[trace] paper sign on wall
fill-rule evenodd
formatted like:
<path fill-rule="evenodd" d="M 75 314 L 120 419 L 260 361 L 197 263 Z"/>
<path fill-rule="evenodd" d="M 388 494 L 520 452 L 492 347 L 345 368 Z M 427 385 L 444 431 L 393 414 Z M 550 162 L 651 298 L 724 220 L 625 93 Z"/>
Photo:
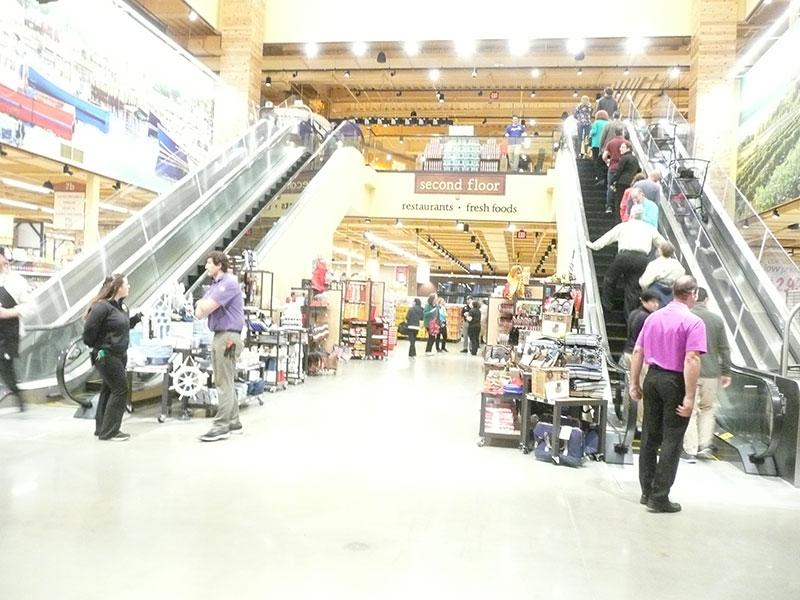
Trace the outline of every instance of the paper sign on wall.
<path fill-rule="evenodd" d="M 63 230 L 84 231 L 85 184 L 69 181 L 54 184 L 54 212 L 53 219 L 54 229 Z"/>

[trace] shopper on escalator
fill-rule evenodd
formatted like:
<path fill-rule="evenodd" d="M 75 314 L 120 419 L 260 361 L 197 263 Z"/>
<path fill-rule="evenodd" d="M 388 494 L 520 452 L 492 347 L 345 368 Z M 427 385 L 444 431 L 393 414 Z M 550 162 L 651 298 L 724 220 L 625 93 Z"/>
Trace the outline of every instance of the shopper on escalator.
<path fill-rule="evenodd" d="M 619 208 L 623 196 L 626 189 L 630 187 L 636 174 L 641 170 L 639 163 L 636 157 L 632 154 L 630 142 L 626 141 L 619 145 L 620 158 L 617 163 L 617 167 L 612 175 L 610 170 L 609 181 L 610 189 L 614 191 L 612 213 L 615 206 L 618 214 Z M 608 200 L 609 194 L 607 197 L 607 204 Z"/>
<path fill-rule="evenodd" d="M 621 145 L 626 143 L 623 133 L 623 127 L 616 127 L 613 132 L 613 136 L 605 143 L 602 156 L 608 167 L 607 176 L 607 180 L 608 188 L 606 194 L 606 201 L 605 210 L 606 214 L 612 214 L 616 196 L 616 193 L 611 182 L 617 180 L 617 170 L 619 162 L 621 158 Z M 610 124 L 606 126 L 606 132 L 612 125 Z"/>
<path fill-rule="evenodd" d="M 424 317 L 424 312 L 419 298 L 415 298 L 413 304 L 410 308 L 406 316 L 406 322 L 408 329 L 409 349 L 408 356 L 411 358 L 415 358 L 417 354 L 415 344 L 417 336 L 419 332 L 421 322 Z"/>
<path fill-rule="evenodd" d="M 123 300 L 129 295 L 129 285 L 126 277 L 121 274 L 114 274 L 106 277 L 97 295 L 90 305 L 84 318 L 83 342 L 91 348 L 91 360 L 103 380 L 95 415 L 95 434 L 100 440 L 117 441 L 126 441 L 131 437 L 120 429 L 126 406 L 130 398 L 130 393 L 127 378 L 127 351 L 129 344 L 129 332 L 141 319 L 141 312 L 131 317 Z"/>
<path fill-rule="evenodd" d="M 650 262 L 639 280 L 640 287 L 657 295 L 659 299 L 659 304 L 658 308 L 662 308 L 672 301 L 672 286 L 677 279 L 686 274 L 683 265 L 674 256 L 674 248 L 671 243 L 664 241 L 657 244 L 659 256 Z"/>
<path fill-rule="evenodd" d="M 438 335 L 439 327 L 437 293 L 432 293 L 428 298 L 424 311 L 424 324 L 427 332 L 426 355 L 433 355 L 432 349 Z"/>
<path fill-rule="evenodd" d="M 33 314 L 34 308 L 31 298 L 31 290 L 26 279 L 22 276 L 10 270 L 10 264 L 11 254 L 8 248 L 0 246 L 0 377 L 8 390 L 8 395 L 16 396 L 20 412 L 24 411 L 26 407 L 25 400 L 19 388 L 13 360 L 18 356 L 18 349 L 23 327 L 23 320 Z"/>
<path fill-rule="evenodd" d="M 637 307 L 640 290 L 639 279 L 647 267 L 649 254 L 653 248 L 653 244 L 665 241 L 654 227 L 642 221 L 644 210 L 642 206 L 636 204 L 631 210 L 630 221 L 618 224 L 594 242 L 586 242 L 589 248 L 596 251 L 616 242 L 618 246 L 618 252 L 604 277 L 601 294 L 601 299 L 604 310 L 613 310 L 613 301 L 616 296 L 616 286 L 618 279 L 624 278 L 624 319 Z"/>
<path fill-rule="evenodd" d="M 447 337 L 447 312 L 445 298 L 438 298 L 438 309 L 439 331 L 437 335 L 436 346 L 437 352 L 448 352 L 446 347 Z"/>
<path fill-rule="evenodd" d="M 727 389 L 731 382 L 731 370 L 730 347 L 722 318 L 708 309 L 708 292 L 700 286 L 697 291 L 697 302 L 691 312 L 703 320 L 706 327 L 707 345 L 707 353 L 701 356 L 701 367 L 694 407 L 684 438 L 683 445 L 684 453 L 682 457 L 691 462 L 697 457 L 705 459 L 713 458 L 711 446 L 714 432 L 717 394 L 720 386 Z"/>

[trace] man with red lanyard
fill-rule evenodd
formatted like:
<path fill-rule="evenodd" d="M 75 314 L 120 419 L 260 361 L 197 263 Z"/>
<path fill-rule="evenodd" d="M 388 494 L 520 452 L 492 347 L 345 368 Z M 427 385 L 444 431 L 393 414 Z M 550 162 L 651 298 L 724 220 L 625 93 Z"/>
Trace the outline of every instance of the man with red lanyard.
<path fill-rule="evenodd" d="M 228 438 L 231 431 L 239 431 L 243 428 L 239 418 L 238 404 L 235 394 L 235 386 L 236 362 L 242 350 L 241 332 L 244 327 L 244 310 L 241 286 L 236 278 L 228 272 L 230 265 L 230 258 L 222 252 L 214 251 L 209 254 L 206 265 L 207 272 L 212 281 L 211 285 L 202 299 L 197 302 L 195 309 L 195 318 L 200 319 L 208 317 L 208 328 L 214 332 L 212 348 L 212 364 L 214 384 L 218 394 L 218 410 L 211 430 L 199 438 L 201 441 L 212 442 Z"/>
<path fill-rule="evenodd" d="M 608 140 L 603 150 L 603 159 L 608 163 L 608 173 L 605 212 L 609 214 L 613 213 L 613 208 L 616 198 L 616 193 L 611 187 L 612 182 L 616 180 L 617 169 L 622 154 L 620 148 L 623 143 L 628 143 L 623 134 L 624 131 L 622 127 L 616 127 L 612 133 L 615 136 Z"/>
<path fill-rule="evenodd" d="M 697 282 L 692 276 L 682 276 L 673 283 L 674 300 L 647 318 L 635 346 L 631 361 L 630 397 L 639 402 L 644 395 L 643 429 L 639 460 L 639 475 L 642 494 L 640 501 L 651 512 L 675 513 L 681 511 L 681 504 L 669 501 L 669 493 L 675 479 L 682 449 L 683 440 L 692 412 L 701 362 L 699 356 L 707 351 L 706 331 L 704 321 L 689 310 L 696 304 Z M 643 362 L 649 365 L 643 388 L 639 386 Z"/>

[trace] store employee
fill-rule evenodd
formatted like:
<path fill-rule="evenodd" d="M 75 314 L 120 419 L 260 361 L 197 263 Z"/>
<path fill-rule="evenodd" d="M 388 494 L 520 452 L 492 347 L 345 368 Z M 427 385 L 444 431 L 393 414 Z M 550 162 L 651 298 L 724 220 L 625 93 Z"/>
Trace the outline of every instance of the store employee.
<path fill-rule="evenodd" d="M 219 397 L 218 404 L 218 411 L 211 430 L 199 439 L 210 442 L 226 439 L 232 431 L 242 430 L 234 386 L 236 370 L 236 362 L 242 350 L 241 332 L 244 327 L 244 308 L 241 288 L 237 279 L 228 272 L 230 265 L 230 258 L 222 252 L 214 251 L 209 254 L 206 265 L 206 271 L 213 282 L 203 298 L 197 302 L 195 309 L 195 318 L 200 319 L 207 317 L 209 329 L 214 332 L 212 351 L 212 365 L 215 385 Z"/>
<path fill-rule="evenodd" d="M 508 148 L 509 158 L 509 170 L 514 171 L 518 170 L 519 161 L 521 150 L 522 137 L 526 130 L 525 125 L 521 123 L 518 115 L 512 115 L 512 122 L 505 130 L 505 136 L 508 140 L 509 150 Z"/>

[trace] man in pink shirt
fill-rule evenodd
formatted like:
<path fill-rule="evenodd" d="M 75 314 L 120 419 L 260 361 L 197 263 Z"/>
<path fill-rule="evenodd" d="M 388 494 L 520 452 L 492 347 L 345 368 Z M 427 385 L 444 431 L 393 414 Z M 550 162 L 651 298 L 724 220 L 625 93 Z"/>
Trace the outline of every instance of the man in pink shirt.
<path fill-rule="evenodd" d="M 630 397 L 636 400 L 644 399 L 643 429 L 639 461 L 639 475 L 642 494 L 640 501 L 652 512 L 677 512 L 681 510 L 680 504 L 669 501 L 669 493 L 676 475 L 682 449 L 682 441 L 692 413 L 697 382 L 700 371 L 700 354 L 707 352 L 705 323 L 689 310 L 696 304 L 697 282 L 692 276 L 682 276 L 673 283 L 673 301 L 647 318 L 636 343 L 631 362 Z M 642 389 L 639 385 L 643 362 L 650 366 Z"/>

